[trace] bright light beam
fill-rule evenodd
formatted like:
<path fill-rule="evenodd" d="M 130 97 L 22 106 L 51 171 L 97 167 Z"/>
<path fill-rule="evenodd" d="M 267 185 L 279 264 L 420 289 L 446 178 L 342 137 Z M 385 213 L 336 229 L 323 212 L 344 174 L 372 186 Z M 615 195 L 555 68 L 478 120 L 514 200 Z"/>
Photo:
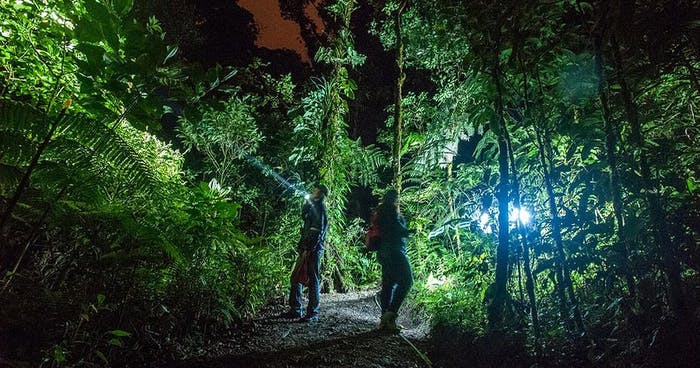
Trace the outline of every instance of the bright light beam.
<path fill-rule="evenodd" d="M 288 189 L 292 190 L 295 195 L 301 196 L 308 200 L 310 198 L 310 194 L 303 190 L 298 189 L 295 185 L 291 184 L 290 182 L 280 175 L 267 165 L 264 164 L 257 159 L 249 155 L 246 155 L 245 158 L 253 165 L 262 171 L 265 175 L 269 175 L 277 181 Z"/>

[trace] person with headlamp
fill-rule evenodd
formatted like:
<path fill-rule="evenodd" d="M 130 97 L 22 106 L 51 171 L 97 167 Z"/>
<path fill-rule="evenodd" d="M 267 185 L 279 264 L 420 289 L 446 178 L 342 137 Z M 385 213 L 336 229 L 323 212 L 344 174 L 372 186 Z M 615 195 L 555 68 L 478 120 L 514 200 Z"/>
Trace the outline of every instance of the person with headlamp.
<path fill-rule="evenodd" d="M 325 203 L 325 198 L 328 194 L 328 189 L 325 185 L 317 184 L 309 197 L 305 199 L 302 209 L 303 226 L 301 230 L 301 237 L 297 247 L 299 254 L 294 270 L 290 279 L 289 310 L 282 316 L 286 318 L 298 318 L 300 322 L 318 321 L 319 302 L 320 294 L 319 286 L 320 280 L 320 266 L 323 255 L 326 235 L 329 226 Z M 304 314 L 301 302 L 301 297 L 303 285 L 308 285 L 309 294 L 307 307 Z"/>

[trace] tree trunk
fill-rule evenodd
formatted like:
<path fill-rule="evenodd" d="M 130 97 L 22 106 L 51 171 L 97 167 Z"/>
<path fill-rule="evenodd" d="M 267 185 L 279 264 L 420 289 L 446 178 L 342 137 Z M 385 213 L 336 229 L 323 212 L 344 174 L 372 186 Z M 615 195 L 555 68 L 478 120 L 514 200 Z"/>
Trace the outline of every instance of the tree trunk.
<path fill-rule="evenodd" d="M 505 134 L 505 124 L 503 116 L 503 100 L 499 60 L 500 42 L 496 42 L 493 80 L 496 88 L 495 107 L 495 115 L 497 131 L 499 174 L 499 182 L 496 194 L 498 202 L 498 221 L 499 225 L 495 281 L 494 298 L 488 309 L 489 329 L 494 330 L 502 326 L 505 301 L 507 294 L 509 251 L 509 226 L 508 222 L 509 198 L 509 184 L 508 152 Z"/>
<path fill-rule="evenodd" d="M 336 135 L 340 129 L 345 133 L 340 123 L 342 118 L 339 107 L 343 103 L 337 81 L 341 79 L 343 65 L 337 61 L 333 63 L 332 75 L 332 109 L 322 121 L 321 132 L 325 144 L 319 151 L 317 162 L 319 166 L 320 180 L 324 183 L 332 186 L 337 180 L 339 174 L 331 161 L 337 156 L 335 151 L 337 148 Z M 328 237 L 327 251 L 323 257 L 327 259 L 326 267 L 331 267 L 330 273 L 333 284 L 332 289 L 339 292 L 345 292 L 347 288 L 343 271 L 344 262 L 337 248 L 344 245 L 334 243 L 332 237 Z M 343 4 L 345 12 L 342 16 L 341 27 L 349 29 L 351 17 L 355 7 L 355 0 L 350 0 Z M 342 209 L 344 205 L 346 193 L 336 191 L 334 196 L 329 201 L 330 206 L 336 205 Z M 331 224 L 330 232 L 343 227 L 343 218 L 333 218 Z M 324 290 L 330 289 L 329 285 L 324 280 Z M 342 217 L 343 211 L 339 210 L 333 212 Z M 347 47 L 344 45 L 335 45 L 335 47 Z"/>
<path fill-rule="evenodd" d="M 532 320 L 535 339 L 535 352 L 539 357 L 541 354 L 541 348 L 539 343 L 541 336 L 538 313 L 537 302 L 535 292 L 535 283 L 530 264 L 530 247 L 527 238 L 527 234 L 518 218 L 518 228 L 520 233 L 523 256 L 524 269 L 526 277 L 526 290 L 531 307 L 530 312 Z M 524 120 L 529 116 L 529 88 L 527 75 L 524 64 L 520 58 L 521 66 L 523 73 L 523 78 L 525 105 L 525 111 Z M 517 185 L 514 189 L 515 197 L 515 204 L 519 209 L 521 206 L 519 180 L 513 182 Z M 515 163 L 512 145 L 511 143 L 509 152 L 511 157 L 513 176 L 518 179 L 517 167 Z"/>
<path fill-rule="evenodd" d="M 532 321 L 536 347 L 539 353 L 539 342 L 541 335 L 534 285 L 534 281 L 530 264 L 530 256 L 526 228 L 518 216 L 516 220 L 520 241 L 525 275 L 525 286 L 530 304 L 530 312 Z M 512 176 L 513 189 L 512 193 L 514 206 L 520 210 L 521 209 L 520 190 L 517 166 L 515 160 L 510 135 L 506 134 L 508 146 L 508 151 Z"/>
<path fill-rule="evenodd" d="M 562 318 L 568 329 L 572 331 L 571 319 L 565 291 L 568 291 L 570 303 L 573 310 L 573 317 L 576 327 L 579 332 L 584 332 L 584 327 L 583 322 L 571 280 L 570 273 L 567 264 L 566 257 L 561 234 L 561 225 L 558 214 L 551 173 L 554 168 L 553 164 L 550 140 L 544 127 L 539 130 L 535 125 L 535 130 L 539 151 L 539 157 L 542 168 L 546 191 L 548 198 L 548 203 L 552 225 L 552 234 L 556 248 L 555 258 L 556 262 L 556 267 L 555 269 L 558 282 L 557 288 L 557 292 L 560 303 L 559 307 Z M 537 73 L 537 81 L 540 93 L 544 95 L 542 83 Z M 549 157 L 549 164 L 547 164 L 547 157 Z"/>
<path fill-rule="evenodd" d="M 404 1 L 394 15 L 394 29 L 396 41 L 396 54 L 395 61 L 397 69 L 397 77 L 395 87 L 395 96 L 393 118 L 394 116 L 394 135 L 392 153 L 393 185 L 398 192 L 401 193 L 402 187 L 401 153 L 402 145 L 403 126 L 402 105 L 403 85 L 406 77 L 403 66 L 403 60 L 404 46 L 402 36 L 401 17 L 407 3 Z"/>
<path fill-rule="evenodd" d="M 452 185 L 453 181 L 453 163 L 451 162 L 447 164 L 448 195 L 448 197 L 450 212 L 450 219 L 454 220 L 458 219 L 459 215 L 458 215 L 455 202 L 455 198 Z M 454 227 L 454 236 L 453 234 L 454 243 L 450 244 L 452 250 L 455 255 L 459 254 L 461 248 L 460 231 L 459 222 L 458 225 Z"/>
<path fill-rule="evenodd" d="M 616 39 L 612 38 L 618 81 L 620 87 L 626 116 L 631 128 L 631 141 L 635 148 L 639 150 L 639 165 L 642 178 L 642 185 L 649 204 L 650 222 L 656 242 L 660 246 L 663 259 L 663 265 L 669 285 L 669 297 L 672 310 L 677 314 L 681 314 L 685 312 L 684 300 L 682 294 L 680 264 L 677 257 L 677 250 L 670 237 L 667 225 L 666 215 L 658 195 L 658 188 L 652 177 L 641 131 L 641 124 L 639 120 L 638 109 L 625 76 L 622 57 Z"/>
<path fill-rule="evenodd" d="M 610 182 L 614 213 L 616 225 L 617 243 L 617 249 L 623 260 L 621 267 L 622 273 L 625 279 L 630 296 L 634 297 L 636 290 L 634 280 L 628 266 L 628 254 L 627 239 L 625 231 L 624 212 L 623 204 L 621 196 L 621 190 L 620 179 L 617 164 L 617 157 L 616 153 L 617 139 L 610 112 L 604 69 L 604 63 L 602 51 L 602 41 L 599 35 L 595 40 L 595 68 L 598 79 L 598 94 L 601 105 L 604 130 L 606 137 L 606 154 L 610 170 Z"/>

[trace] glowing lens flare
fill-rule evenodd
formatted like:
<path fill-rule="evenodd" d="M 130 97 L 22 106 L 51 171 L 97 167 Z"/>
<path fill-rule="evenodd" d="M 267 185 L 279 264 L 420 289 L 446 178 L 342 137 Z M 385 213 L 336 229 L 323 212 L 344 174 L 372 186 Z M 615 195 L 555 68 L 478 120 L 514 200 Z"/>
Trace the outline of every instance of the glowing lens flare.
<path fill-rule="evenodd" d="M 521 224 L 526 225 L 531 221 L 531 214 L 524 208 L 519 209 L 517 208 L 513 208 L 510 213 L 509 216 L 509 221 L 514 223 L 519 220 Z"/>

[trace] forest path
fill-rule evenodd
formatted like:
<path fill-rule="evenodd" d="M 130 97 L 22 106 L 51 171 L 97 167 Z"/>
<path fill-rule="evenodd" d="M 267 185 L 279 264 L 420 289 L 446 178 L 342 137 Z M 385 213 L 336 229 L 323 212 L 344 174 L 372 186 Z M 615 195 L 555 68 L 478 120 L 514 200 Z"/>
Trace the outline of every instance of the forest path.
<path fill-rule="evenodd" d="M 200 357 L 177 363 L 176 367 L 188 368 L 245 367 L 371 367 L 377 368 L 402 367 L 427 367 L 428 363 L 419 356 L 427 346 L 427 327 L 425 323 L 418 323 L 407 317 L 409 311 L 403 310 L 398 322 L 405 327 L 399 336 L 376 331 L 380 312 L 374 301 L 375 290 L 342 294 L 321 294 L 320 321 L 305 323 L 277 318 L 287 307 L 281 304 L 272 305 L 264 309 L 256 319 L 239 329 L 232 330 L 228 336 L 222 336 L 220 340 L 200 352 Z"/>

